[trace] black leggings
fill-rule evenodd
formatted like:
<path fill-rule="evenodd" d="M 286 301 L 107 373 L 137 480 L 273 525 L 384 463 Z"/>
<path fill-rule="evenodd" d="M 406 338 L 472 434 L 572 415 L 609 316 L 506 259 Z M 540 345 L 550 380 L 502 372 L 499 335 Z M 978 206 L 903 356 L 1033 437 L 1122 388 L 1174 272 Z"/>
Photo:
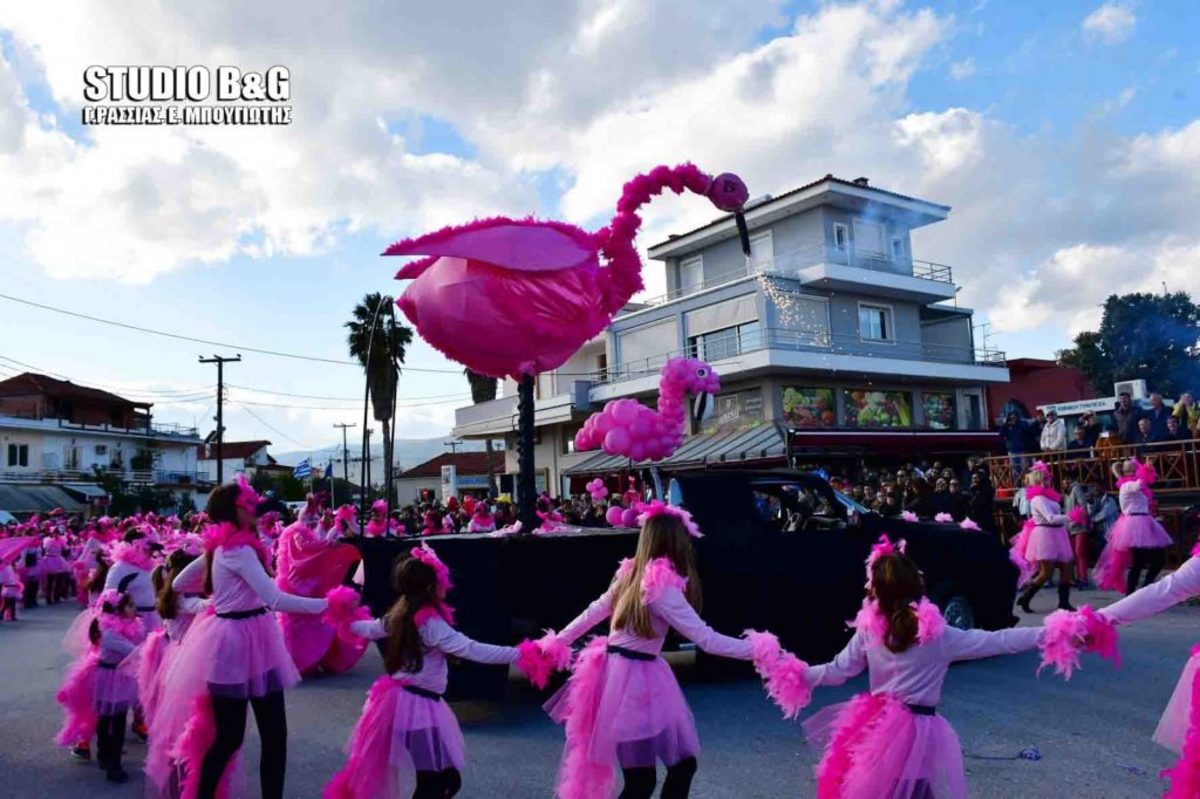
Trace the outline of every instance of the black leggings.
<path fill-rule="evenodd" d="M 287 729 L 284 698 L 281 690 L 262 697 L 249 699 L 232 698 L 210 695 L 216 728 L 216 740 L 204 757 L 199 783 L 198 799 L 213 799 L 227 765 L 241 747 L 244 739 L 248 704 L 252 706 L 261 741 L 260 778 L 262 799 L 282 799 L 286 767 Z"/>
<path fill-rule="evenodd" d="M 1144 587 L 1152 583 L 1157 578 L 1163 567 L 1165 560 L 1166 550 L 1160 547 L 1150 548 L 1141 548 L 1135 547 L 1131 549 L 1132 561 L 1127 577 L 1126 595 L 1130 594 L 1137 590 L 1140 573 L 1145 569 L 1145 579 L 1142 585 Z"/>
<path fill-rule="evenodd" d="M 105 715 L 99 717 L 97 725 L 97 761 L 100 766 L 111 772 L 120 770 L 122 753 L 125 739 L 126 721 L 126 711 L 119 714 Z"/>
<path fill-rule="evenodd" d="M 667 768 L 660 799 L 685 799 L 689 796 L 691 782 L 698 768 L 698 763 L 696 757 L 688 757 Z M 650 799 L 653 795 L 657 776 L 655 767 L 623 768 L 624 786 L 618 799 Z"/>
<path fill-rule="evenodd" d="M 439 772 L 431 771 L 416 771 L 416 788 L 411 799 L 447 799 L 456 795 L 461 787 L 461 775 L 457 769 L 451 768 Z"/>

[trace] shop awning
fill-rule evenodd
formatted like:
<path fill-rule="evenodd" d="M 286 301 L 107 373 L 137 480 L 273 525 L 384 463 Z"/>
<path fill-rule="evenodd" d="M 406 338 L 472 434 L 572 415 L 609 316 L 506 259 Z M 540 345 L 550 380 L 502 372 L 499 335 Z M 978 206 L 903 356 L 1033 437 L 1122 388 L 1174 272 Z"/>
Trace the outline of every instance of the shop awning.
<path fill-rule="evenodd" d="M 664 470 L 694 468 L 755 462 L 767 460 L 782 460 L 785 456 L 783 433 L 773 425 L 763 425 L 758 427 L 721 434 L 698 435 L 690 438 L 669 458 L 656 464 Z M 565 471 L 568 476 L 608 473 L 625 469 L 647 468 L 654 464 L 650 461 L 632 462 L 628 458 L 600 453 Z"/>
<path fill-rule="evenodd" d="M 85 511 L 87 506 L 72 498 L 62 487 L 46 485 L 19 485 L 6 484 L 0 486 L 0 509 L 16 514 L 44 513 L 59 507 L 69 513 Z"/>
<path fill-rule="evenodd" d="M 792 429 L 788 433 L 792 454 L 805 455 L 882 455 L 914 458 L 930 454 L 989 453 L 999 451 L 999 438 L 993 431 L 896 431 L 892 430 L 866 431 Z"/>
<path fill-rule="evenodd" d="M 96 484 L 92 483 L 65 483 L 61 486 L 71 493 L 80 495 L 86 500 L 97 499 L 107 497 L 107 493 L 103 488 Z"/>

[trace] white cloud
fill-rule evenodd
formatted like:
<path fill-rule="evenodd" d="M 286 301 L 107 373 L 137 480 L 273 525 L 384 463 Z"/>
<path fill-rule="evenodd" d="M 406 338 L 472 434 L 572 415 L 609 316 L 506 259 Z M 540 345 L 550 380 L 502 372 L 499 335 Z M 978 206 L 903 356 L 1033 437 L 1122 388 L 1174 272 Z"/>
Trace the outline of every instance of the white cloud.
<path fill-rule="evenodd" d="M 965 80 L 975 75 L 978 70 L 973 57 L 969 57 L 951 64 L 949 70 L 950 75 L 954 80 L 959 81 Z"/>
<path fill-rule="evenodd" d="M 1137 19 L 1131 8 L 1122 3 L 1109 2 L 1102 5 L 1086 17 L 1082 23 L 1082 29 L 1086 38 L 1090 41 L 1099 41 L 1105 44 L 1115 44 L 1130 38 L 1136 27 Z"/>

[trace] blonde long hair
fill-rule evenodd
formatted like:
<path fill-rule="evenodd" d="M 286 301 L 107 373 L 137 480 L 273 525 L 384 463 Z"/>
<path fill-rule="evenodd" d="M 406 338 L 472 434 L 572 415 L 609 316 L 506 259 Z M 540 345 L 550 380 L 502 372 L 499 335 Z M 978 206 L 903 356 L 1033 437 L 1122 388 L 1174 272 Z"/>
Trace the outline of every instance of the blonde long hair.
<path fill-rule="evenodd" d="M 633 569 L 614 579 L 613 628 L 623 630 L 630 630 L 642 637 L 654 637 L 649 610 L 643 601 L 641 587 L 646 568 L 655 559 L 665 557 L 670 561 L 677 573 L 688 580 L 683 594 L 691 606 L 699 612 L 702 604 L 701 586 L 695 566 L 695 557 L 690 537 L 682 521 L 674 516 L 660 515 L 647 519 L 640 532 Z"/>

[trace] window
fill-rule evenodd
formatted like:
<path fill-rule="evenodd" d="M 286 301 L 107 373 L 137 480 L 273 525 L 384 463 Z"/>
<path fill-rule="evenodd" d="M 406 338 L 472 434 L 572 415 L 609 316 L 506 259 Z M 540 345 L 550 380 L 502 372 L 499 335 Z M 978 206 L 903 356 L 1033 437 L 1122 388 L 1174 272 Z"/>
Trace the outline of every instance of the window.
<path fill-rule="evenodd" d="M 696 256 L 682 261 L 679 268 L 680 274 L 680 293 L 686 295 L 700 290 L 703 286 L 703 261 L 702 256 Z"/>
<path fill-rule="evenodd" d="M 73 445 L 65 448 L 64 453 L 64 469 L 68 471 L 77 471 L 80 469 L 81 457 L 81 447 Z"/>
<path fill-rule="evenodd" d="M 770 297 L 776 308 L 776 324 L 777 332 L 773 344 L 782 343 L 790 343 L 796 346 L 807 346 L 826 347 L 830 345 L 830 321 L 828 300 L 823 297 L 779 290 Z"/>
<path fill-rule="evenodd" d="M 849 230 L 848 226 L 842 223 L 834 223 L 833 228 L 833 236 L 834 248 L 839 251 L 845 252 L 848 248 L 849 242 Z"/>
<path fill-rule="evenodd" d="M 860 338 L 865 341 L 894 341 L 894 336 L 892 321 L 892 313 L 890 307 L 860 304 L 858 309 Z"/>
<path fill-rule="evenodd" d="M 883 225 L 877 223 L 860 220 L 853 220 L 856 253 L 862 256 L 886 259 L 886 254 Z"/>
<path fill-rule="evenodd" d="M 754 321 L 731 327 L 704 333 L 689 339 L 689 348 L 694 357 L 710 362 L 735 356 L 759 346 L 759 323 Z"/>
<path fill-rule="evenodd" d="M 898 237 L 894 237 L 891 241 L 891 249 L 892 259 L 895 261 L 900 262 L 904 260 L 904 243 L 902 238 Z"/>
<path fill-rule="evenodd" d="M 29 463 L 28 456 L 28 445 L 24 444 L 9 444 L 7 450 L 7 465 L 11 467 L 27 467 Z"/>
<path fill-rule="evenodd" d="M 97 455 L 106 455 L 108 451 L 107 445 L 96 445 L 94 448 L 94 453 Z"/>
<path fill-rule="evenodd" d="M 750 246 L 751 250 L 750 261 L 752 271 L 761 272 L 771 268 L 774 259 L 772 234 L 770 230 L 750 236 Z"/>

